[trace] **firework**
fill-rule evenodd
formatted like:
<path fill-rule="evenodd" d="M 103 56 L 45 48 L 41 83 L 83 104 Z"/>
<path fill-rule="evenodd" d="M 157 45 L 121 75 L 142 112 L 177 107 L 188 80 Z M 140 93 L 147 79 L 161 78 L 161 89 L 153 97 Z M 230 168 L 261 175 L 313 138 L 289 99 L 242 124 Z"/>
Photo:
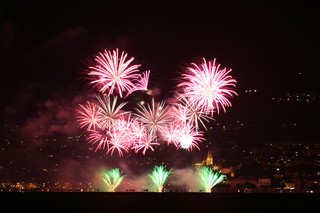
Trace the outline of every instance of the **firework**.
<path fill-rule="evenodd" d="M 161 133 L 161 136 L 163 140 L 167 141 L 168 144 L 174 144 L 178 150 L 179 149 L 181 148 L 191 152 L 194 148 L 200 149 L 198 145 L 198 144 L 206 139 L 203 136 L 203 132 L 198 130 L 196 130 L 195 126 L 189 125 L 191 124 L 186 124 L 174 125 L 170 124 L 169 126 L 165 126 L 165 127 Z"/>
<path fill-rule="evenodd" d="M 221 174 L 221 171 L 214 171 L 211 167 L 207 167 L 203 166 L 205 167 L 201 167 L 197 173 L 200 178 L 201 184 L 202 186 L 205 190 L 205 192 L 211 192 L 211 190 L 214 186 L 223 181 L 226 177 L 225 175 Z"/>
<path fill-rule="evenodd" d="M 173 144 L 177 147 L 179 146 L 178 141 L 179 134 L 178 134 L 179 129 L 176 124 L 171 123 L 171 124 L 165 126 L 161 132 L 161 138 L 165 141 L 167 141 L 167 144 Z"/>
<path fill-rule="evenodd" d="M 133 146 L 137 139 L 137 137 L 132 130 L 134 124 L 136 123 L 134 122 L 129 113 L 129 115 L 125 120 L 124 118 L 116 120 L 113 125 L 108 132 L 109 137 L 108 144 L 108 149 L 106 154 L 111 153 L 111 156 L 115 150 L 117 150 L 120 157 L 124 155 L 122 151 L 124 151 L 128 152 L 131 146 Z"/>
<path fill-rule="evenodd" d="M 191 152 L 194 147 L 200 150 L 198 143 L 203 141 L 204 140 L 202 131 L 197 131 L 194 126 L 186 124 L 179 127 L 176 140 L 178 140 L 178 147 L 176 148 L 182 148 Z"/>
<path fill-rule="evenodd" d="M 106 129 L 94 130 L 88 131 L 89 134 L 87 138 L 89 142 L 96 146 L 96 151 L 99 149 L 107 150 L 106 154 L 110 154 L 113 155 L 114 151 L 118 151 L 119 156 L 123 156 L 123 151 L 128 152 L 130 148 L 135 142 L 137 139 L 137 137 L 131 129 L 134 125 L 129 113 L 128 118 L 121 117 L 118 119 L 114 120 L 112 125 L 110 128 Z"/>
<path fill-rule="evenodd" d="M 112 156 L 115 150 L 117 150 L 120 157 L 123 156 L 123 151 L 124 151 L 128 152 L 127 139 L 126 140 L 127 135 L 124 135 L 120 133 L 115 133 L 115 132 L 111 134 L 110 133 L 110 137 L 108 141 L 108 148 L 106 154 L 111 153 Z"/>
<path fill-rule="evenodd" d="M 166 170 L 164 165 L 159 165 L 161 166 L 155 166 L 151 174 L 148 174 L 148 175 L 152 180 L 156 187 L 157 192 L 162 192 L 164 184 L 167 180 L 167 179 L 171 172 L 171 170 Z"/>
<path fill-rule="evenodd" d="M 114 121 L 128 114 L 130 113 L 122 109 L 127 103 L 128 102 L 124 102 L 120 103 L 117 107 L 117 96 L 114 97 L 112 101 L 110 96 L 103 95 L 103 97 L 97 96 L 100 105 L 99 106 L 99 116 L 100 126 L 104 129 L 108 129 L 114 125 Z"/>
<path fill-rule="evenodd" d="M 134 90 L 145 90 L 145 91 L 149 88 L 147 88 L 148 86 L 150 71 L 149 69 L 148 71 L 144 72 L 136 85 L 135 84 L 136 89 Z"/>
<path fill-rule="evenodd" d="M 234 91 L 237 81 L 230 76 L 231 69 L 220 69 L 220 64 L 216 64 L 215 59 L 208 62 L 203 58 L 200 64 L 192 63 L 185 70 L 186 72 L 182 74 L 173 97 L 174 103 L 162 101 L 156 102 L 153 97 L 150 104 L 138 104 L 134 112 L 126 111 L 125 107 L 127 103 L 121 100 L 136 91 L 147 91 L 150 74 L 150 70 L 140 73 L 139 69 L 140 65 L 133 63 L 134 57 L 127 58 L 127 54 L 116 49 L 111 51 L 106 50 L 97 54 L 94 65 L 89 67 L 88 74 L 91 80 L 91 84 L 99 90 L 102 94 L 96 96 L 97 101 L 93 102 L 87 101 L 86 105 L 82 105 L 76 110 L 77 116 L 77 121 L 81 129 L 85 129 L 88 142 L 97 147 L 95 151 L 102 149 L 107 154 L 113 155 L 114 153 L 118 153 L 120 157 L 133 150 L 136 154 L 140 152 L 145 155 L 147 151 L 155 151 L 155 147 L 165 143 L 174 145 L 178 149 L 184 149 L 188 151 L 195 149 L 200 149 L 199 143 L 205 141 L 204 133 L 200 128 L 207 130 L 206 124 L 213 120 L 213 115 L 216 111 L 218 114 L 221 109 L 225 112 L 227 107 L 231 106 L 230 98 L 238 93 Z"/>
<path fill-rule="evenodd" d="M 90 134 L 87 136 L 87 140 L 93 145 L 97 144 L 96 147 L 95 151 L 97 151 L 99 149 L 105 149 L 106 145 L 107 145 L 108 148 L 108 137 L 101 132 L 101 131 L 92 130 L 87 132 Z"/>
<path fill-rule="evenodd" d="M 134 89 L 133 87 L 127 94 L 127 96 L 133 92 L 138 90 L 147 91 L 148 84 L 149 80 L 150 70 L 147 71 L 143 73 L 142 74 L 139 80 L 133 83 L 135 83 Z"/>
<path fill-rule="evenodd" d="M 154 150 L 152 146 L 159 145 L 159 143 L 155 141 L 154 142 L 155 136 L 153 135 L 149 132 L 145 132 L 139 139 L 139 140 L 133 147 L 136 153 L 140 150 L 142 150 L 142 154 L 145 155 L 147 149 L 151 149 L 153 152 Z"/>
<path fill-rule="evenodd" d="M 199 126 L 200 123 L 205 130 L 206 128 L 205 122 L 209 124 L 209 121 L 214 119 L 208 115 L 213 113 L 210 111 L 204 111 L 197 105 L 190 103 L 189 99 L 178 94 L 176 97 L 181 97 L 180 102 L 173 104 L 173 105 L 170 110 L 170 115 L 173 119 L 173 122 L 180 122 L 177 124 L 183 124 L 194 125 L 198 131 L 200 124 Z"/>
<path fill-rule="evenodd" d="M 77 117 L 79 124 L 82 128 L 87 126 L 88 137 L 87 138 L 92 145 L 96 145 L 96 151 L 99 149 L 103 149 L 107 148 L 107 153 L 111 152 L 111 156 L 116 149 L 121 157 L 123 155 L 122 150 L 128 151 L 128 137 L 127 133 L 130 128 L 130 112 L 125 111 L 122 109 L 126 103 L 121 103 L 117 106 L 117 95 L 113 99 L 109 96 L 104 95 L 102 96 L 96 96 L 99 105 L 89 102 L 84 106 L 80 105 L 82 110 L 77 110 L 78 115 Z M 124 121 L 125 118 L 128 118 L 128 121 Z"/>
<path fill-rule="evenodd" d="M 133 82 L 138 80 L 141 76 L 138 69 L 140 65 L 130 63 L 135 59 L 133 57 L 126 61 L 127 55 L 123 51 L 119 58 L 118 48 L 112 52 L 106 50 L 102 53 L 98 54 L 95 59 L 97 65 L 89 67 L 90 69 L 89 74 L 93 80 L 90 82 L 98 88 L 100 92 L 104 93 L 108 90 L 108 96 L 116 92 L 122 97 L 124 92 L 132 91 L 135 86 Z"/>
<path fill-rule="evenodd" d="M 168 115 L 168 106 L 165 106 L 165 102 L 155 103 L 153 98 L 151 106 L 148 104 L 147 108 L 143 105 L 139 105 L 140 109 L 137 108 L 137 113 L 134 114 L 137 119 L 145 125 L 147 130 L 151 133 L 151 134 L 156 135 L 157 132 L 160 131 L 169 123 L 170 119 Z"/>
<path fill-rule="evenodd" d="M 203 62 L 199 65 L 195 63 L 191 63 L 191 66 L 187 67 L 186 70 L 187 73 L 182 74 L 181 82 L 177 85 L 182 91 L 181 99 L 183 97 L 188 99 L 192 105 L 196 105 L 202 109 L 202 111 L 206 112 L 210 111 L 211 115 L 215 109 L 219 115 L 220 107 L 226 112 L 226 107 L 230 107 L 231 103 L 228 98 L 238 94 L 232 89 L 236 84 L 236 80 L 230 75 L 231 69 L 227 70 L 226 68 L 220 70 L 220 64 L 216 64 L 216 60 L 210 61 L 207 63 L 203 57 Z"/>
<path fill-rule="evenodd" d="M 75 111 L 78 113 L 77 120 L 80 126 L 80 128 L 85 128 L 83 127 L 87 126 L 87 131 L 94 130 L 97 128 L 101 128 L 100 124 L 100 120 L 99 116 L 101 112 L 99 107 L 95 104 L 88 101 L 87 102 L 85 106 L 81 105 L 79 105 L 81 108 Z"/>
<path fill-rule="evenodd" d="M 107 185 L 108 189 L 108 191 L 113 192 L 115 192 L 116 189 L 120 184 L 125 177 L 127 175 L 122 175 L 119 169 L 118 168 L 114 168 L 114 169 L 106 171 L 105 175 L 105 179 L 104 177 L 103 180 Z"/>

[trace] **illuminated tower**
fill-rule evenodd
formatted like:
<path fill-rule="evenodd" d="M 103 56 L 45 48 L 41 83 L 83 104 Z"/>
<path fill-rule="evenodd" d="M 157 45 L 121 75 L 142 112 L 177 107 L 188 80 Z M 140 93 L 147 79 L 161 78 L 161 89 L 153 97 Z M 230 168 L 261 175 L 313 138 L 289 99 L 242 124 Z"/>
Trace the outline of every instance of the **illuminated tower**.
<path fill-rule="evenodd" d="M 207 158 L 203 161 L 203 165 L 206 166 L 213 167 L 214 163 L 213 165 L 213 160 L 212 153 L 213 152 L 209 151 L 208 152 Z"/>
<path fill-rule="evenodd" d="M 214 164 L 213 155 L 212 157 L 212 152 L 210 151 L 209 150 L 207 156 L 201 163 L 199 162 L 200 163 L 195 163 L 194 165 L 196 169 L 198 169 L 204 166 L 214 168 L 212 169 L 218 170 L 220 167 L 219 166 Z"/>

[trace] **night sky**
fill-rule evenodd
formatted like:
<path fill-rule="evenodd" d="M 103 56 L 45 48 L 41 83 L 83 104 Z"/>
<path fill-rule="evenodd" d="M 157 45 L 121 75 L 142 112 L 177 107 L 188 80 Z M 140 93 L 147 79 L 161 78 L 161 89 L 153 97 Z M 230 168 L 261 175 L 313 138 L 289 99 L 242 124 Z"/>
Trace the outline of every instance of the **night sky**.
<path fill-rule="evenodd" d="M 215 58 L 222 66 L 234 69 L 232 75 L 238 80 L 238 89 L 255 88 L 273 92 L 277 91 L 300 90 L 310 91 L 318 89 L 316 74 L 319 43 L 319 16 L 315 5 L 304 3 L 273 3 L 269 1 L 259 4 L 240 3 L 234 4 L 190 2 L 154 3 L 100 3 L 90 2 L 73 4 L 53 2 L 49 3 L 39 3 L 39 1 L 26 1 L 22 4 L 15 0 L 0 4 L 1 42 L 1 68 L 3 73 L 1 95 L 5 105 L 14 106 L 21 101 L 26 104 L 24 98 L 47 98 L 51 93 L 71 87 L 82 87 L 81 73 L 86 67 L 85 61 L 101 50 L 119 48 L 136 58 L 137 62 L 152 70 L 154 80 L 159 84 L 168 82 L 162 79 L 172 78 L 181 66 L 200 57 Z"/>
<path fill-rule="evenodd" d="M 69 98 L 88 90 L 88 86 L 85 82 L 83 73 L 89 60 L 100 51 L 118 48 L 126 52 L 145 68 L 151 70 L 150 87 L 161 88 L 164 95 L 172 91 L 172 80 L 186 63 L 193 62 L 200 58 L 215 59 L 224 67 L 231 68 L 233 77 L 238 81 L 237 92 L 247 89 L 255 89 L 273 94 L 291 92 L 319 92 L 318 79 L 316 78 L 319 43 L 319 16 L 315 5 L 305 3 L 291 2 L 273 3 L 269 1 L 263 4 L 241 3 L 205 3 L 199 0 L 197 3 L 177 1 L 169 3 L 104 3 L 89 2 L 76 4 L 55 2 L 49 3 L 9 1 L 0 5 L 1 42 L 0 46 L 2 78 L 1 85 L 1 115 L 13 112 L 19 118 L 28 117 L 35 107 L 52 96 L 61 96 L 61 98 Z"/>
<path fill-rule="evenodd" d="M 35 134 L 73 134 L 79 130 L 75 125 L 73 114 L 75 107 L 84 100 L 90 92 L 84 73 L 88 63 L 98 51 L 118 49 L 127 53 L 146 69 L 150 69 L 150 87 L 160 89 L 159 98 L 166 98 L 172 89 L 173 84 L 171 79 L 175 78 L 183 66 L 200 58 L 215 59 L 224 67 L 232 69 L 231 75 L 238 81 L 236 89 L 239 95 L 232 100 L 233 108 L 220 118 L 233 121 L 246 118 L 260 120 L 269 116 L 268 105 L 258 109 L 256 103 L 257 99 L 246 102 L 241 102 L 243 91 L 247 89 L 255 89 L 271 97 L 293 92 L 302 93 L 314 92 L 319 94 L 319 82 L 316 76 L 318 70 L 319 30 L 319 8 L 312 4 L 287 1 L 281 3 L 269 1 L 260 4 L 244 3 L 226 3 L 206 1 L 177 1 L 165 3 L 161 1 L 143 3 L 134 1 L 130 3 L 120 1 L 116 3 L 99 3 L 92 1 L 71 3 L 55 1 L 8 1 L 0 3 L 0 28 L 1 106 L 1 125 L 20 125 L 19 134 L 30 140 Z M 6 134 L 7 128 L 2 128 L 2 134 Z M 57 126 L 50 128 L 52 121 Z"/>

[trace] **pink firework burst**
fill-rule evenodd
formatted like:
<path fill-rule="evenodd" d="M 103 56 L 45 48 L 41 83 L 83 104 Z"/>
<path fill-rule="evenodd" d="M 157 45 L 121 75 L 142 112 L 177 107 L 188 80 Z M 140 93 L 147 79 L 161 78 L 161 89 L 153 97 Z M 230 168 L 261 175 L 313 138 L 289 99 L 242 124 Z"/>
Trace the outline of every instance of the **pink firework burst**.
<path fill-rule="evenodd" d="M 203 132 L 201 131 L 197 131 L 194 126 L 186 124 L 186 125 L 179 126 L 178 131 L 178 133 L 176 139 L 179 142 L 174 144 L 178 144 L 178 147 L 176 148 L 180 148 L 185 149 L 189 151 L 192 151 L 193 148 L 198 148 L 196 149 L 200 150 L 198 143 L 199 143 L 205 140 L 205 138 L 203 138 Z"/>
<path fill-rule="evenodd" d="M 168 124 L 170 120 L 168 113 L 168 106 L 165 106 L 165 102 L 155 103 L 153 98 L 151 106 L 148 104 L 146 108 L 144 105 L 139 105 L 140 109 L 137 108 L 137 113 L 134 114 L 139 121 L 143 123 L 146 127 L 146 128 L 151 134 L 156 135 L 157 132 L 163 130 L 164 126 Z"/>
<path fill-rule="evenodd" d="M 102 132 L 94 130 L 88 131 L 89 135 L 88 135 L 87 139 L 92 145 L 96 145 L 96 147 L 95 151 L 99 150 L 100 149 L 105 149 L 107 144 L 107 150 L 108 148 L 108 138 L 106 134 L 102 134 Z"/>
<path fill-rule="evenodd" d="M 150 150 L 154 151 L 153 146 L 159 145 L 159 143 L 155 141 L 154 142 L 155 136 L 153 135 L 149 132 L 145 132 L 139 140 L 134 146 L 133 148 L 137 154 L 141 149 L 144 156 L 147 150 L 148 149 L 152 149 Z"/>
<path fill-rule="evenodd" d="M 163 134 L 161 135 L 163 140 L 167 141 L 168 145 L 170 144 L 174 144 L 177 148 L 177 149 L 181 148 L 190 151 L 195 147 L 195 148 L 200 149 L 198 145 L 198 144 L 206 139 L 203 136 L 203 132 L 201 131 L 196 130 L 195 126 L 188 124 L 182 124 L 182 123 L 179 125 L 175 124 L 171 124 L 165 127 L 161 133 Z"/>
<path fill-rule="evenodd" d="M 114 123 L 115 120 L 129 114 L 131 112 L 125 111 L 122 108 L 128 103 L 126 102 L 121 102 L 118 106 L 117 103 L 117 96 L 113 97 L 112 101 L 112 97 L 104 95 L 102 96 L 104 97 L 97 96 L 97 98 L 100 104 L 99 107 L 99 117 L 100 125 L 103 129 L 107 129 L 111 127 Z"/>
<path fill-rule="evenodd" d="M 108 133 L 110 137 L 108 141 L 108 145 L 107 155 L 110 151 L 111 155 L 112 155 L 115 150 L 117 150 L 119 155 L 119 156 L 123 156 L 123 152 L 121 151 L 125 151 L 128 152 L 130 147 L 135 143 L 136 139 L 136 137 L 133 130 L 132 130 L 134 123 L 135 125 L 133 118 L 132 120 L 130 115 L 126 118 L 122 117 L 122 118 L 115 120 L 115 121 L 113 125 L 110 129 Z"/>
<path fill-rule="evenodd" d="M 178 142 L 179 132 L 179 124 L 170 123 L 170 124 L 165 126 L 162 130 L 161 132 L 161 136 L 162 140 L 166 141 L 168 145 L 172 143 L 177 147 L 179 146 Z M 181 123 L 180 124 L 181 126 Z"/>
<path fill-rule="evenodd" d="M 103 53 L 99 53 L 95 58 L 96 64 L 97 65 L 89 67 L 90 68 L 89 75 L 94 79 L 90 82 L 98 88 L 100 92 L 104 93 L 108 90 L 108 95 L 112 95 L 115 90 L 119 94 L 122 99 L 123 92 L 129 92 L 133 90 L 135 86 L 133 82 L 139 79 L 141 75 L 138 69 L 140 65 L 135 64 L 131 64 L 134 59 L 133 57 L 126 61 L 127 53 L 122 52 L 119 58 L 118 48 L 111 53 L 111 51 L 106 51 L 106 49 Z"/>
<path fill-rule="evenodd" d="M 77 110 L 77 121 L 80 127 L 87 131 L 87 139 L 91 144 L 96 146 L 95 152 L 100 149 L 105 150 L 105 154 L 113 155 L 115 152 L 121 157 L 130 151 L 137 153 L 141 152 L 144 156 L 148 150 L 154 151 L 156 147 L 162 143 L 172 144 L 178 149 L 184 149 L 188 151 L 195 149 L 200 149 L 199 143 L 205 141 L 203 132 L 199 130 L 201 126 L 206 129 L 205 124 L 213 120 L 213 113 L 222 111 L 226 112 L 226 108 L 231 106 L 230 99 L 236 94 L 235 89 L 237 81 L 230 76 L 231 69 L 220 68 L 220 64 L 217 64 L 215 59 L 207 62 L 204 57 L 199 63 L 192 63 L 186 68 L 182 74 L 173 97 L 166 100 L 155 102 L 153 97 L 151 104 L 145 104 L 141 101 L 134 113 L 125 110 L 126 102 L 118 102 L 118 98 L 126 98 L 135 91 L 147 91 L 147 95 L 156 96 L 160 94 L 156 89 L 148 91 L 148 87 L 150 70 L 140 73 L 139 68 L 142 65 L 134 64 L 134 58 L 127 57 L 127 54 L 116 49 L 111 51 L 104 50 L 96 55 L 93 65 L 89 67 L 88 74 L 92 85 L 102 94 L 96 96 L 97 102 L 87 102 L 83 105 L 80 104 Z"/>
<path fill-rule="evenodd" d="M 220 64 L 216 64 L 216 60 L 210 61 L 207 63 L 203 57 L 203 62 L 199 65 L 191 62 L 191 66 L 186 68 L 186 73 L 182 74 L 182 78 L 181 83 L 178 84 L 178 88 L 182 88 L 182 97 L 189 99 L 190 103 L 193 105 L 199 106 L 204 112 L 216 110 L 219 114 L 219 110 L 220 106 L 226 113 L 226 107 L 230 107 L 231 103 L 228 98 L 232 97 L 233 95 L 237 95 L 233 88 L 236 86 L 237 81 L 230 76 L 231 69 L 227 70 L 226 68 L 220 70 Z"/>
<path fill-rule="evenodd" d="M 150 71 L 149 69 L 148 71 L 146 71 L 143 73 L 142 74 L 141 78 L 140 78 L 135 86 L 136 88 L 136 90 L 145 90 L 145 91 L 149 88 L 147 88 L 148 86 Z"/>
<path fill-rule="evenodd" d="M 134 88 L 131 89 L 133 90 L 128 91 L 127 96 L 133 92 L 138 90 L 147 91 L 148 84 L 149 80 L 150 70 L 147 71 L 143 73 L 142 74 L 140 78 L 135 82 L 134 83 Z"/>
<path fill-rule="evenodd" d="M 205 123 L 206 122 L 207 123 L 214 118 L 208 115 L 213 113 L 210 111 L 207 112 L 197 105 L 190 103 L 189 99 L 180 95 L 176 95 L 178 97 L 180 96 L 180 102 L 176 103 L 174 103 L 171 109 L 169 114 L 173 119 L 176 124 L 177 121 L 183 124 L 185 124 L 194 125 L 198 131 L 199 127 L 200 123 L 204 129 L 207 129 Z"/>
<path fill-rule="evenodd" d="M 116 132 L 115 132 L 110 135 L 110 140 L 108 142 L 109 147 L 106 154 L 111 153 L 112 156 L 115 150 L 117 150 L 120 157 L 123 156 L 123 150 L 127 152 L 128 152 L 127 139 L 127 135 L 124 135 L 120 133 Z"/>
<path fill-rule="evenodd" d="M 101 128 L 99 114 L 100 116 L 100 108 L 95 104 L 88 101 L 87 102 L 85 106 L 84 106 L 80 104 L 81 109 L 76 110 L 77 114 L 78 112 L 77 119 L 77 120 L 80 126 L 80 128 L 87 126 L 87 131 L 91 130 L 95 130 L 97 128 Z"/>

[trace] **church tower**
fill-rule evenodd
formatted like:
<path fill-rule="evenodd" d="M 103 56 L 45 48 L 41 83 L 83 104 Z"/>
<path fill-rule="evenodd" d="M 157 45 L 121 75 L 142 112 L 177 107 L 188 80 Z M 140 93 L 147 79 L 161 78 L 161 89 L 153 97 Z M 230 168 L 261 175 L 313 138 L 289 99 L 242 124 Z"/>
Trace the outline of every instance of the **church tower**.
<path fill-rule="evenodd" d="M 214 162 L 213 156 L 211 151 L 208 151 L 207 157 L 203 160 L 201 161 L 203 162 L 195 163 L 194 165 L 196 169 L 198 169 L 204 166 L 210 167 L 214 169 L 215 170 L 219 170 L 220 168 L 220 166 L 219 165 L 215 165 Z"/>
<path fill-rule="evenodd" d="M 209 151 L 208 152 L 207 158 L 203 161 L 203 165 L 206 166 L 214 167 L 213 166 L 214 164 L 213 160 L 212 153 L 213 152 Z"/>

